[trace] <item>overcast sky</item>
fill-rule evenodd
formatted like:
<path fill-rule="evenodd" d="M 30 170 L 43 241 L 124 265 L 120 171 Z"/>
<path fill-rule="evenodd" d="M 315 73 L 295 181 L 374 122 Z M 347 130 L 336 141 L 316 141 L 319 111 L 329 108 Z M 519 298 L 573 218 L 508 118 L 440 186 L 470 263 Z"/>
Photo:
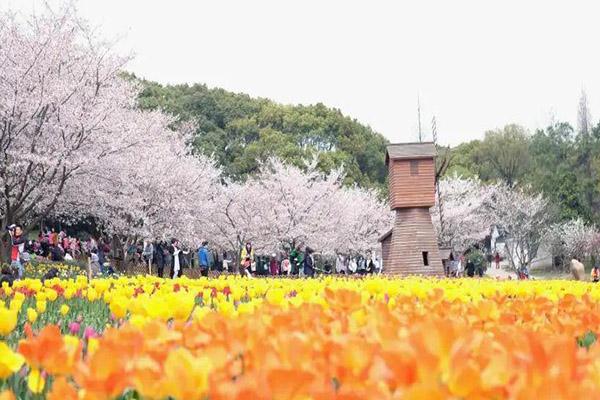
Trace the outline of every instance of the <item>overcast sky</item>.
<path fill-rule="evenodd" d="M 580 92 L 586 89 L 593 119 L 600 115 L 600 25 L 598 21 L 600 6 L 593 1 L 458 1 L 438 1 L 264 0 L 161 1 L 153 0 L 80 0 L 77 5 L 82 15 L 103 29 L 107 36 L 123 35 L 120 50 L 132 50 L 136 56 L 128 68 L 139 76 L 164 83 L 202 82 L 210 86 L 272 99 L 284 103 L 322 103 L 339 109 L 386 136 L 391 142 L 414 141 L 417 137 L 417 98 L 420 97 L 423 129 L 429 138 L 432 115 L 436 116 L 440 141 L 451 144 L 482 137 L 485 131 L 513 122 L 522 124 L 531 130 L 546 126 L 552 119 L 575 123 Z M 36 0 L 0 0 L 6 6 L 23 10 L 40 9 L 43 2 Z"/>

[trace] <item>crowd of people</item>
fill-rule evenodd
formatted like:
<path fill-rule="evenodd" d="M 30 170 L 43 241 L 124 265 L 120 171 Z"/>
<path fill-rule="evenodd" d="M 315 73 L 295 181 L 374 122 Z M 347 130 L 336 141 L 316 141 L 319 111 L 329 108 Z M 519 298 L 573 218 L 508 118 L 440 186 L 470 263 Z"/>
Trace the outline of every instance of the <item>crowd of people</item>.
<path fill-rule="evenodd" d="M 291 248 L 291 250 L 269 255 L 257 254 L 251 242 L 246 243 L 238 254 L 225 251 L 220 252 L 209 248 L 209 241 L 203 241 L 200 247 L 194 251 L 175 238 L 169 241 L 153 241 L 149 240 L 133 242 L 121 249 L 115 248 L 107 238 L 95 238 L 91 236 L 86 240 L 68 235 L 66 231 L 52 228 L 42 229 L 36 239 L 28 239 L 19 225 L 12 225 L 7 228 L 10 234 L 11 256 L 11 267 L 18 278 L 23 277 L 24 265 L 34 259 L 38 261 L 67 262 L 78 262 L 87 265 L 89 277 L 115 273 L 116 267 L 112 261 L 120 260 L 126 265 L 146 265 L 149 273 L 164 277 L 174 278 L 182 276 L 184 268 L 198 267 L 201 276 L 208 276 L 210 270 L 214 273 L 238 273 L 243 276 L 286 276 L 313 277 L 317 274 L 335 274 L 356 275 L 379 274 L 383 267 L 380 258 L 369 251 L 363 256 L 359 254 L 347 255 L 338 254 L 334 260 L 321 257 L 315 258 L 315 251 L 308 246 Z"/>
<path fill-rule="evenodd" d="M 210 248 L 208 241 L 203 241 L 200 247 L 194 252 L 187 248 L 182 246 L 177 239 L 172 239 L 170 243 L 146 241 L 136 247 L 135 254 L 131 256 L 134 261 L 141 261 L 148 265 L 148 271 L 155 271 L 159 277 L 164 277 L 168 268 L 168 277 L 174 278 L 181 275 L 184 268 L 193 267 L 198 267 L 202 276 L 208 276 L 210 270 L 216 273 L 238 273 L 243 276 L 288 276 L 313 277 L 317 274 L 355 274 L 362 275 L 380 273 L 382 269 L 381 261 L 369 251 L 364 257 L 360 255 L 352 256 L 338 255 L 335 261 L 335 266 L 326 259 L 315 260 L 315 253 L 313 249 L 307 246 L 303 249 L 297 248 L 268 255 L 257 254 L 251 242 L 246 243 L 237 255 L 227 251 L 219 252 Z"/>
<path fill-rule="evenodd" d="M 475 249 L 470 249 L 456 256 L 452 253 L 450 253 L 450 258 L 444 262 L 444 267 L 446 276 L 459 278 L 460 277 L 483 277 L 486 269 L 486 265 L 485 258 L 481 250 L 474 248 Z M 496 268 L 499 268 L 500 261 L 498 252 L 495 254 L 494 260 L 496 264 Z"/>
<path fill-rule="evenodd" d="M 494 268 L 499 270 L 502 258 L 498 251 L 494 252 L 493 255 L 484 256 L 483 252 L 479 248 L 475 248 L 469 249 L 463 253 L 456 256 L 451 252 L 450 259 L 444 261 L 444 266 L 446 277 L 482 277 L 488 268 Z M 522 280 L 530 279 L 529 268 L 525 265 L 520 265 L 516 272 L 517 279 Z"/>

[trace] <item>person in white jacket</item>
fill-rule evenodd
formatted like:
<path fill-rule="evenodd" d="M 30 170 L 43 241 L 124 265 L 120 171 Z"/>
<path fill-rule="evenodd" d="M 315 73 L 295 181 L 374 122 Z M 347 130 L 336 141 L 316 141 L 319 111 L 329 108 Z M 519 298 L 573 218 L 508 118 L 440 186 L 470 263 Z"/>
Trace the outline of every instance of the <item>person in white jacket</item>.
<path fill-rule="evenodd" d="M 355 257 L 351 257 L 350 260 L 348 267 L 348 272 L 351 273 L 356 273 L 358 268 L 358 264 L 356 259 Z"/>
<path fill-rule="evenodd" d="M 335 272 L 338 274 L 346 274 L 347 272 L 346 261 L 344 255 L 340 254 L 337 254 L 335 268 Z"/>

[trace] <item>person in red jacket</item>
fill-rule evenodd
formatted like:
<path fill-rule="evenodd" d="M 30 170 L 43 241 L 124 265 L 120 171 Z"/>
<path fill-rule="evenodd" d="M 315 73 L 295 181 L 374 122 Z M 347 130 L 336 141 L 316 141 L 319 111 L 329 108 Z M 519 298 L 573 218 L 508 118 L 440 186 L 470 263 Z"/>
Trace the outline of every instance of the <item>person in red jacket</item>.
<path fill-rule="evenodd" d="M 270 259 L 270 274 L 273 276 L 279 275 L 279 265 L 276 256 L 276 254 L 273 254 Z"/>
<path fill-rule="evenodd" d="M 23 253 L 26 239 L 23 234 L 22 226 L 18 225 L 12 225 L 8 227 L 8 228 L 11 239 L 11 267 L 17 269 L 19 278 L 23 278 L 23 266 L 21 260 L 21 254 Z"/>

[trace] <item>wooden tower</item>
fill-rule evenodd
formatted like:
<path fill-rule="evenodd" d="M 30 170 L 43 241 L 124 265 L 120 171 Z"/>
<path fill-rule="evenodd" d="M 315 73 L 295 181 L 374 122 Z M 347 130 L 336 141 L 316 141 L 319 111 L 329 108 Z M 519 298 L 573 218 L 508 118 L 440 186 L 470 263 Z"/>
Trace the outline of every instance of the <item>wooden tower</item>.
<path fill-rule="evenodd" d="M 435 147 L 433 143 L 407 143 L 405 144 L 392 144 L 387 147 L 386 160 L 389 176 L 389 197 L 391 208 L 396 214 L 393 228 L 381 237 L 383 265 L 386 272 L 395 275 L 428 275 L 443 276 L 443 268 L 434 228 L 429 209 L 435 204 Z"/>

